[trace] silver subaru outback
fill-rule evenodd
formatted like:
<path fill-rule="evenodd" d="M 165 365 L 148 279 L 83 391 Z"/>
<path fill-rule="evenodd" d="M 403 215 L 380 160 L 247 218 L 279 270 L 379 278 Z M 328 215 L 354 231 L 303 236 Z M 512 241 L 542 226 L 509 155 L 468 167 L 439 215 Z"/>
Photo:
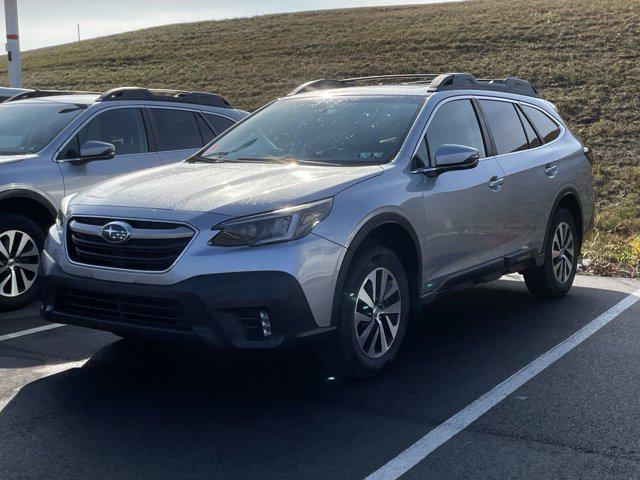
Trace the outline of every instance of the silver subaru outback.
<path fill-rule="evenodd" d="M 108 330 L 118 335 L 192 339 L 220 348 L 261 349 L 297 344 L 313 345 L 332 372 L 363 377 L 377 373 L 395 358 L 402 344 L 410 317 L 427 303 L 453 290 L 496 279 L 509 272 L 523 272 L 529 290 L 538 298 L 556 298 L 565 295 L 572 285 L 582 241 L 595 213 L 590 150 L 574 137 L 551 103 L 541 98 L 530 83 L 512 77 L 501 80 L 478 80 L 469 74 L 422 75 L 311 81 L 252 114 L 183 163 L 120 177 L 85 191 L 65 201 L 47 241 L 43 257 L 44 293 L 42 315 L 50 321 Z"/>
<path fill-rule="evenodd" d="M 47 231 L 53 224 L 62 199 L 68 195 L 117 175 L 181 161 L 200 149 L 214 137 L 245 116 L 246 112 L 233 109 L 227 100 L 217 95 L 207 93 L 159 90 L 125 87 L 102 93 L 26 90 L 13 96 L 0 105 L 0 309 L 21 307 L 31 302 L 39 293 L 38 266 Z"/>

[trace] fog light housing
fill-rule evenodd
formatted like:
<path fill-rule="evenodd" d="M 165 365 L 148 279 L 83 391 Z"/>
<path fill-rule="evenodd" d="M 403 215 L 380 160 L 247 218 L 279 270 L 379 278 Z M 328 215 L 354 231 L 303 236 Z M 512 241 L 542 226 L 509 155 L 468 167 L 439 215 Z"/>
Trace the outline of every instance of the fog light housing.
<path fill-rule="evenodd" d="M 259 315 L 261 324 L 262 334 L 264 338 L 270 338 L 272 334 L 271 325 L 270 319 L 267 311 L 263 310 L 260 310 Z"/>

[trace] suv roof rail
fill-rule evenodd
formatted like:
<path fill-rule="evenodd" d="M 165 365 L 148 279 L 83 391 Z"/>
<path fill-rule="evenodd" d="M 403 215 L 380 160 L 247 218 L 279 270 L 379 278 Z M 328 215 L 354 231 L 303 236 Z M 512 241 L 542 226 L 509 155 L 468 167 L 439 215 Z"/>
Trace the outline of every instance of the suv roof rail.
<path fill-rule="evenodd" d="M 448 73 L 437 76 L 429 85 L 428 91 L 433 92 L 449 90 L 456 90 L 465 89 L 498 91 L 536 97 L 540 97 L 538 91 L 530 82 L 510 76 L 503 79 L 477 79 L 470 73 Z"/>
<path fill-rule="evenodd" d="M 430 81 L 436 78 L 439 74 L 413 74 L 401 74 L 383 75 L 356 77 L 341 79 L 320 79 L 307 82 L 299 86 L 287 95 L 289 96 L 319 90 L 337 88 L 344 88 L 358 82 L 381 82 L 404 80 L 414 80 L 411 82 L 400 82 L 403 83 L 418 83 Z"/>
<path fill-rule="evenodd" d="M 197 104 L 225 108 L 233 108 L 230 102 L 220 95 L 210 93 L 178 90 L 166 89 L 152 89 L 136 87 L 121 87 L 109 90 L 100 96 L 97 100 L 102 102 L 111 101 L 140 100 L 193 104 Z"/>
<path fill-rule="evenodd" d="M 7 99 L 5 102 L 8 102 L 25 99 L 36 98 L 51 96 L 67 95 L 90 94 L 99 95 L 99 92 L 78 91 L 54 90 L 29 90 L 15 95 Z"/>
<path fill-rule="evenodd" d="M 429 83 L 427 90 L 431 92 L 468 89 L 475 90 L 485 90 L 505 92 L 535 97 L 539 97 L 539 93 L 530 82 L 513 77 L 507 77 L 503 79 L 478 79 L 470 73 L 447 73 L 445 74 L 407 74 L 385 75 L 339 79 L 319 79 L 302 84 L 289 93 L 288 96 L 320 90 L 349 87 L 358 82 L 380 82 L 395 81 L 396 83 L 407 84 Z"/>

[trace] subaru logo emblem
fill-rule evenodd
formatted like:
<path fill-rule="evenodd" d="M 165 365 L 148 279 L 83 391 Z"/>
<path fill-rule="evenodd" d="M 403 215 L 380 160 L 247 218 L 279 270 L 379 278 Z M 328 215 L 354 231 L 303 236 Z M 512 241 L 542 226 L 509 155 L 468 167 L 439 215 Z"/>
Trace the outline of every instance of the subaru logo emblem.
<path fill-rule="evenodd" d="M 124 222 L 110 222 L 102 227 L 101 232 L 102 237 L 108 242 L 117 244 L 126 242 L 131 236 L 131 226 Z"/>

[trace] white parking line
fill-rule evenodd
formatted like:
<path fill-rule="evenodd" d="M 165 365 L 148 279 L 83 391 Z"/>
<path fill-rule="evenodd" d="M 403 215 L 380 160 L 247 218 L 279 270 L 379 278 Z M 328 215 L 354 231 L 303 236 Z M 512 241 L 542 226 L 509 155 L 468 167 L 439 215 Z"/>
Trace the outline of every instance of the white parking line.
<path fill-rule="evenodd" d="M 640 300 L 640 289 L 629 295 L 617 304 L 586 325 L 562 342 L 533 361 L 459 412 L 431 431 L 403 452 L 366 478 L 366 480 L 396 479 L 407 472 L 439 447 L 466 428 L 484 414 L 503 400 L 509 395 L 561 358 Z"/>
<path fill-rule="evenodd" d="M 65 326 L 62 324 L 57 324 L 53 323 L 55 324 L 50 324 L 21 331 L 0 336 L 0 342 L 36 333 L 53 329 L 59 328 Z"/>

